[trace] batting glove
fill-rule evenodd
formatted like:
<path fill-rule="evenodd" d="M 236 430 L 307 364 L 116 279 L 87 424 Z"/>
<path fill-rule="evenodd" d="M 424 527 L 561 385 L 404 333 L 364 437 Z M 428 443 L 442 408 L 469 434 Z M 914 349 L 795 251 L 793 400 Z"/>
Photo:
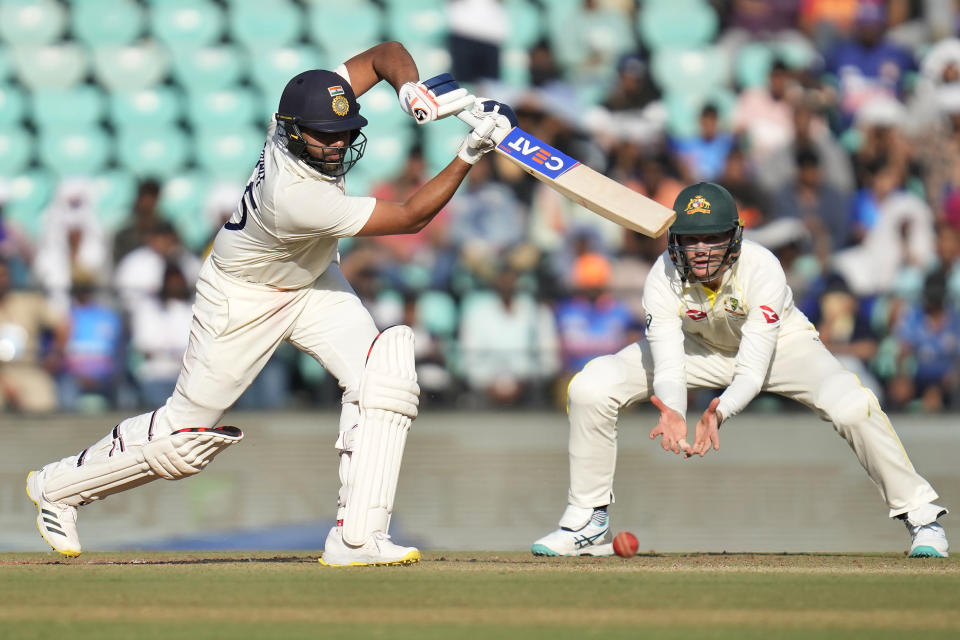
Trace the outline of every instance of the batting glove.
<path fill-rule="evenodd" d="M 398 93 L 401 108 L 409 115 L 415 118 L 419 125 L 455 114 L 470 106 L 474 102 L 474 98 L 468 94 L 467 90 L 460 87 L 456 80 L 448 73 L 444 73 L 416 83 L 408 82 L 402 85 Z"/>
<path fill-rule="evenodd" d="M 498 145 L 503 139 L 512 129 L 518 125 L 517 117 L 511 107 L 503 103 L 484 98 L 477 98 L 472 111 L 473 114 L 478 117 L 493 117 L 495 120 L 495 128 L 490 134 L 493 141 Z"/>
<path fill-rule="evenodd" d="M 490 137 L 497 129 L 496 114 L 488 114 L 481 118 L 475 127 L 465 138 L 458 151 L 458 157 L 469 164 L 474 165 L 485 154 L 494 149 L 497 143 Z"/>

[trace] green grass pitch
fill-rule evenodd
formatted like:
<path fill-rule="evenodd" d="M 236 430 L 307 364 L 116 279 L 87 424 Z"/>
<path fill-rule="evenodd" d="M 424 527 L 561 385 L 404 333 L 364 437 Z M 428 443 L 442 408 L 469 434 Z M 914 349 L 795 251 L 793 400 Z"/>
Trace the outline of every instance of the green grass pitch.
<path fill-rule="evenodd" d="M 960 565 L 959 559 L 910 559 L 894 554 L 641 554 L 633 558 L 535 558 L 526 553 L 428 552 L 420 564 L 404 567 L 330 568 L 319 566 L 313 553 L 166 553 L 87 553 L 76 559 L 63 559 L 52 553 L 0 553 L 0 637 L 15 639 L 283 638 L 408 638 L 412 639 L 521 638 L 731 638 L 743 639 L 814 638 L 957 638 L 960 634 Z"/>

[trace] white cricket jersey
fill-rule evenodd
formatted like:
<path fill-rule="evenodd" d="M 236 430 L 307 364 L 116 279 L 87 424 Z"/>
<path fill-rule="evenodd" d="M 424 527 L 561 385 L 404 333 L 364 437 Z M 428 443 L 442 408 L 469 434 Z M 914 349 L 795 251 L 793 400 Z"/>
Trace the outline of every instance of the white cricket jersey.
<path fill-rule="evenodd" d="M 275 119 L 269 127 L 265 145 L 234 214 L 216 236 L 211 257 L 216 266 L 225 272 L 244 280 L 285 289 L 295 289 L 311 285 L 338 257 L 337 246 L 338 238 L 353 236 L 362 229 L 372 213 L 376 200 L 371 197 L 354 197 L 345 195 L 343 177 L 333 178 L 324 175 L 297 159 L 277 141 Z"/>
<path fill-rule="evenodd" d="M 776 257 L 764 247 L 752 241 L 743 240 L 740 258 L 723 275 L 718 291 L 713 292 L 699 283 L 683 282 L 667 253 L 661 255 L 651 270 L 644 287 L 643 304 L 648 315 L 646 336 L 654 359 L 654 392 L 669 406 L 683 413 L 686 409 L 686 383 L 684 341 L 691 338 L 717 354 L 736 355 L 735 379 L 721 396 L 719 409 L 725 420 L 741 411 L 762 388 L 779 335 L 812 328 L 811 322 L 796 307 L 782 267 Z"/>

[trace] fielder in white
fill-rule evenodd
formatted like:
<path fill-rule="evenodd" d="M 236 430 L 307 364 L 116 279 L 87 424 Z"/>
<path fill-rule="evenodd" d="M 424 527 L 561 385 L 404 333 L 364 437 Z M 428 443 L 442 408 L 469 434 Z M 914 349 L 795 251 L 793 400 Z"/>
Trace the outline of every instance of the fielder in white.
<path fill-rule="evenodd" d="M 814 327 L 795 306 L 780 262 L 762 246 L 742 239 L 742 226 L 732 196 L 718 184 L 700 183 L 683 189 L 673 206 L 677 219 L 670 229 L 668 251 L 659 257 L 646 281 L 643 302 L 648 315 L 646 338 L 615 353 L 592 360 L 572 379 L 568 391 L 570 478 L 568 504 L 557 529 L 532 545 L 534 555 L 565 556 L 610 554 L 607 506 L 614 501 L 613 484 L 617 450 L 616 427 L 620 410 L 649 399 L 662 414 L 650 437 L 660 436 L 662 448 L 688 457 L 719 448 L 719 426 L 738 413 L 761 391 L 776 393 L 810 407 L 848 442 L 889 508 L 889 517 L 903 519 L 912 538 L 910 557 L 947 557 L 948 541 L 937 519 L 948 511 L 932 502 L 939 496 L 925 479 L 918 475 L 876 397 L 823 346 Z M 687 389 L 725 389 L 710 404 L 697 423 L 692 447 L 687 441 Z"/>
<path fill-rule="evenodd" d="M 337 243 L 341 237 L 414 233 L 424 227 L 448 201 L 476 161 L 513 125 L 491 101 L 475 107 L 480 123 L 464 140 L 456 159 L 404 203 L 344 195 L 344 176 L 362 155 L 366 141 L 356 98 L 382 79 L 396 88 L 402 109 L 422 123 L 453 114 L 476 103 L 447 73 L 420 83 L 416 65 L 403 45 L 393 42 L 375 46 L 340 65 L 335 72 L 311 69 L 292 78 L 284 89 L 261 154 L 235 212 L 216 237 L 214 246 L 199 275 L 191 336 L 174 393 L 162 408 L 121 421 L 109 434 L 80 453 L 49 464 L 27 476 L 27 494 L 38 506 L 37 525 L 42 536 L 57 552 L 70 557 L 81 553 L 77 522 L 77 507 L 158 478 L 177 480 L 199 472 L 221 451 L 243 439 L 239 428 L 215 426 L 284 340 L 317 359 L 338 381 L 343 390 L 338 439 L 341 484 L 337 524 L 328 534 L 321 563 L 328 565 L 400 564 L 419 561 L 420 551 L 391 542 L 388 531 L 404 443 L 419 406 L 412 330 L 402 325 L 380 332 L 339 269 Z"/>

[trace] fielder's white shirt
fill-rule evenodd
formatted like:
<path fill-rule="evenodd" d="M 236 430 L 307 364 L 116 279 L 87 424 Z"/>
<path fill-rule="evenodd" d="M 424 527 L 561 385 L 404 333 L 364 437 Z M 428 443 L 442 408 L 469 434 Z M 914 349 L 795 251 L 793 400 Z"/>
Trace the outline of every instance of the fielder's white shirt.
<path fill-rule="evenodd" d="M 345 196 L 343 177 L 333 178 L 323 175 L 295 157 L 280 144 L 276 135 L 277 124 L 274 119 L 269 127 L 266 142 L 235 213 L 215 238 L 211 257 L 217 267 L 227 273 L 247 281 L 287 289 L 309 287 L 338 257 L 337 238 L 354 236 L 366 224 L 376 203 L 376 198 Z"/>
<path fill-rule="evenodd" d="M 803 313 L 796 308 L 782 266 L 771 252 L 755 242 L 743 240 L 740 258 L 722 277 L 720 287 L 715 292 L 698 283 L 684 282 L 666 252 L 659 257 L 649 274 L 644 287 L 643 304 L 648 313 L 646 337 L 654 360 L 654 393 L 673 409 L 685 414 L 687 402 L 684 341 L 688 339 L 698 342 L 708 350 L 736 358 L 734 380 L 721 395 L 718 409 L 726 420 L 741 411 L 761 390 L 779 335 L 814 328 Z"/>

